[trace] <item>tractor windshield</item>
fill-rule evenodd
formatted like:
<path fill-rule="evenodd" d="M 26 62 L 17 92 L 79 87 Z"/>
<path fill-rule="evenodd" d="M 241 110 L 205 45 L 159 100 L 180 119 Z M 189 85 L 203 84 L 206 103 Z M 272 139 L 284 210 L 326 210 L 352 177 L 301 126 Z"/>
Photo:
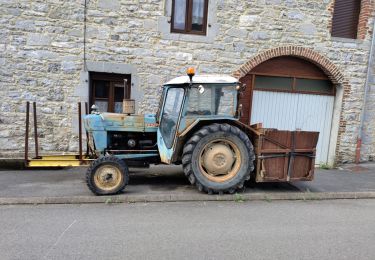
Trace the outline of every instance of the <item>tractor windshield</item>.
<path fill-rule="evenodd" d="M 237 85 L 215 84 L 201 84 L 194 87 L 189 90 L 189 102 L 188 106 L 187 115 L 211 115 L 229 116 L 234 117 L 236 112 L 237 91 L 236 88 Z"/>

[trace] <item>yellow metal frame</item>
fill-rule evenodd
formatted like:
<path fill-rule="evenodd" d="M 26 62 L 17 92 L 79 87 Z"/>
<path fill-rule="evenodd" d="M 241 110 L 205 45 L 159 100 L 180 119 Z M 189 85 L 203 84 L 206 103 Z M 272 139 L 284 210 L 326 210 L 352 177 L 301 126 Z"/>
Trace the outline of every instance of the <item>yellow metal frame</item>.
<path fill-rule="evenodd" d="M 27 162 L 27 167 L 74 167 L 87 165 L 91 163 L 94 159 L 92 159 L 86 156 L 82 156 L 82 159 L 79 158 L 79 155 L 48 155 L 44 156 L 40 156 L 37 158 L 28 159 Z"/>

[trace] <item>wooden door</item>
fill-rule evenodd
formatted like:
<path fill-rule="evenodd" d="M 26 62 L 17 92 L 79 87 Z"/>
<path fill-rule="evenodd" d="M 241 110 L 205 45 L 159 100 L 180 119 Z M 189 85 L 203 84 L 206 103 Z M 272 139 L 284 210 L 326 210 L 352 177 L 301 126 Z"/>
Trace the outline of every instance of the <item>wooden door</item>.
<path fill-rule="evenodd" d="M 240 93 L 240 97 L 239 102 L 242 106 L 242 115 L 239 120 L 245 124 L 249 124 L 250 122 L 251 111 L 251 107 L 253 91 L 252 87 L 253 85 L 253 75 L 249 74 L 244 77 L 240 79 L 241 84 L 243 84 L 246 86 L 245 90 Z"/>

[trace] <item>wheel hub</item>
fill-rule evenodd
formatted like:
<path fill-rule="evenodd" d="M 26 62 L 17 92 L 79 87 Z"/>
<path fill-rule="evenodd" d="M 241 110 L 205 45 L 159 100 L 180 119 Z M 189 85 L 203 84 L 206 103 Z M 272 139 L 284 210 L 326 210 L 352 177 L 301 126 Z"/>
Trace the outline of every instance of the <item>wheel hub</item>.
<path fill-rule="evenodd" d="M 106 182 L 107 182 L 113 179 L 113 177 L 111 173 L 109 173 L 105 174 L 103 177 L 102 175 L 102 180 Z"/>
<path fill-rule="evenodd" d="M 110 165 L 104 165 L 99 168 L 96 173 L 95 176 L 94 180 L 97 186 L 104 190 L 109 190 L 114 188 L 120 185 L 122 177 L 121 173 L 117 168 Z"/>
<path fill-rule="evenodd" d="M 235 160 L 235 156 L 231 149 L 226 145 L 220 143 L 218 144 L 213 144 L 207 148 L 203 156 L 203 165 L 208 172 L 208 173 L 213 175 L 215 176 L 228 174 L 232 168 L 233 164 Z"/>

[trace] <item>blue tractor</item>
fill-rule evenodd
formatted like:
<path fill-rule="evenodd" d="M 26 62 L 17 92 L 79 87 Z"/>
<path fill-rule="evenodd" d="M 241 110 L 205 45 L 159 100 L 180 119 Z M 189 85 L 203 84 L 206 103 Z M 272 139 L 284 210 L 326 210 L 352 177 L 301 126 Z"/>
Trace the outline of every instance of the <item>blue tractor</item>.
<path fill-rule="evenodd" d="M 182 165 L 184 173 L 190 182 L 200 190 L 210 194 L 217 193 L 233 193 L 238 189 L 243 187 L 245 181 L 249 179 L 254 167 L 255 154 L 249 136 L 249 127 L 239 122 L 241 107 L 238 103 L 238 93 L 242 89 L 237 79 L 229 76 L 194 76 L 194 70 L 189 69 L 187 76 L 178 77 L 164 84 L 158 114 L 132 115 L 132 100 L 124 100 L 124 113 L 120 114 L 110 113 L 101 113 L 94 109 L 91 114 L 84 117 L 84 125 L 89 135 L 89 145 L 97 159 L 92 163 L 87 172 L 86 179 L 89 189 L 97 195 L 106 195 L 119 193 L 125 188 L 129 180 L 129 171 L 128 166 L 148 166 L 152 164 Z"/>

